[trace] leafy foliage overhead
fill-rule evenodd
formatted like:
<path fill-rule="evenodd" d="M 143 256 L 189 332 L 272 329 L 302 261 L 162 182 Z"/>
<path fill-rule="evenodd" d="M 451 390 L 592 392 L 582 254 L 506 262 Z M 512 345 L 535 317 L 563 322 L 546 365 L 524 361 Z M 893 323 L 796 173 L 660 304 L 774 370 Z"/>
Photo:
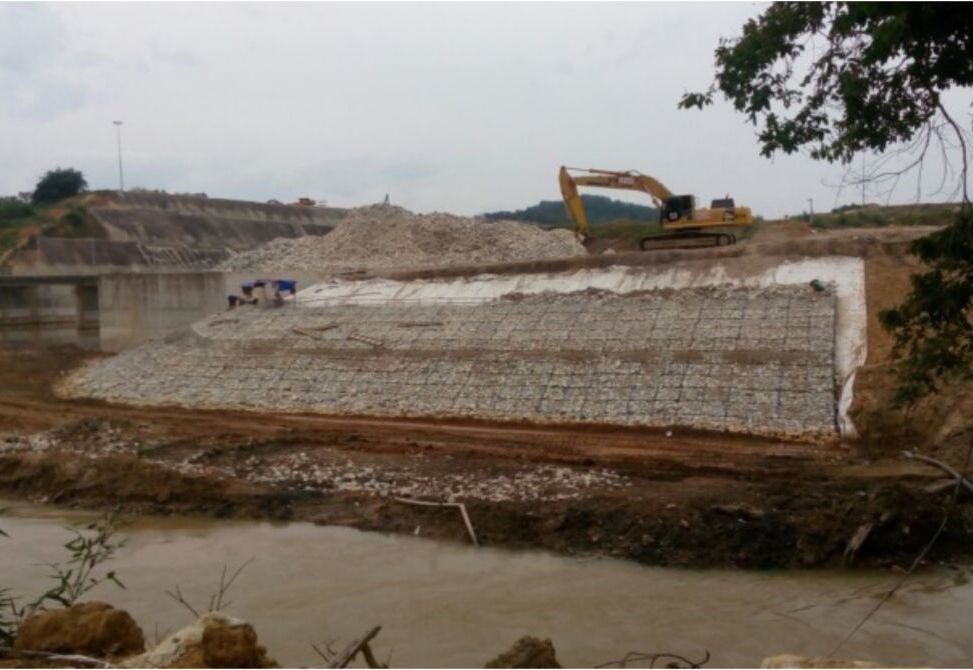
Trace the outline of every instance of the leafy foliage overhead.
<path fill-rule="evenodd" d="M 32 202 L 39 204 L 56 202 L 80 193 L 87 188 L 87 183 L 83 175 L 80 171 L 70 168 L 59 168 L 49 171 L 39 180 L 32 195 Z"/>
<path fill-rule="evenodd" d="M 584 194 L 581 198 L 590 224 L 595 225 L 621 220 L 640 222 L 657 222 L 659 218 L 659 210 L 651 206 L 645 206 L 617 200 L 604 196 Z M 563 225 L 569 222 L 563 200 L 542 201 L 535 205 L 520 210 L 491 212 L 482 215 L 489 220 L 513 220 L 533 222 L 544 225 Z"/>
<path fill-rule="evenodd" d="M 716 80 L 705 93 L 686 93 L 679 105 L 684 108 L 711 105 L 717 89 L 758 128 L 762 154 L 769 156 L 778 150 L 790 153 L 807 146 L 815 159 L 848 162 L 858 152 L 868 149 L 881 153 L 897 143 L 907 141 L 942 108 L 940 96 L 945 89 L 973 85 L 973 12 L 961 10 L 950 3 L 822 2 L 778 2 L 744 25 L 742 37 L 722 41 L 716 51 Z"/>
<path fill-rule="evenodd" d="M 938 389 L 942 380 L 969 374 L 969 365 L 973 357 L 973 328 L 970 317 L 973 301 L 973 208 L 964 207 L 952 225 L 914 242 L 911 250 L 932 270 L 911 276 L 912 291 L 904 303 L 895 309 L 883 311 L 880 315 L 883 325 L 895 334 L 895 355 L 903 357 L 899 365 L 900 383 L 896 398 L 899 403 L 912 402 Z"/>
<path fill-rule="evenodd" d="M 973 358 L 973 214 L 967 195 L 968 133 L 945 109 L 940 98 L 947 89 L 973 86 L 973 12 L 945 3 L 821 2 L 778 2 L 744 25 L 742 37 L 722 41 L 716 51 L 716 79 L 706 92 L 685 94 L 679 104 L 683 108 L 703 108 L 720 92 L 757 127 L 762 155 L 808 149 L 814 159 L 847 163 L 860 151 L 894 154 L 895 145 L 912 144 L 903 151 L 917 153 L 919 157 L 893 176 L 923 165 L 932 138 L 938 138 L 940 153 L 948 174 L 950 155 L 961 160 L 957 189 L 963 200 L 953 223 L 941 231 L 915 241 L 911 249 L 930 269 L 912 277 L 912 290 L 900 307 L 881 313 L 882 324 L 894 335 L 900 382 L 897 401 L 910 403 L 939 388 L 942 382 L 959 375 L 970 375 Z M 945 141 L 945 130 L 953 141 Z"/>

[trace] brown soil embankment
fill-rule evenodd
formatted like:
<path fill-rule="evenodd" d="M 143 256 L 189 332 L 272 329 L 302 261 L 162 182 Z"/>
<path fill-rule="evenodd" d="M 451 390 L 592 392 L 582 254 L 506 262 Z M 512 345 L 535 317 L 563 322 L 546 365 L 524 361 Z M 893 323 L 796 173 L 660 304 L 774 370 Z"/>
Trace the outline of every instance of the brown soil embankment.
<path fill-rule="evenodd" d="M 888 257 L 899 258 L 907 256 L 910 241 L 939 229 L 930 225 L 891 228 L 835 230 L 804 235 L 789 229 L 779 234 L 766 233 L 730 246 L 683 249 L 659 250 L 650 252 L 634 251 L 507 263 L 457 265 L 448 268 L 434 267 L 410 270 L 376 270 L 368 276 L 380 276 L 400 280 L 460 277 L 481 274 L 509 274 L 559 272 L 615 266 L 639 267 L 691 263 L 704 263 L 709 260 L 746 257 L 759 269 L 771 259 L 775 264 L 781 260 L 833 256 L 853 256 L 867 259 Z"/>
<path fill-rule="evenodd" d="M 911 276 L 925 269 L 915 257 L 902 253 L 871 256 L 865 258 L 865 278 L 867 305 L 867 360 L 856 376 L 853 402 L 850 413 L 862 438 L 862 448 L 872 453 L 891 454 L 903 449 L 922 449 L 948 458 L 959 467 L 973 431 L 973 381 L 959 379 L 946 384 L 941 391 L 907 407 L 894 407 L 894 397 L 899 384 L 892 356 L 895 339 L 880 324 L 880 312 L 899 306 L 911 292 Z"/>
<path fill-rule="evenodd" d="M 710 434 L 589 427 L 541 428 L 529 425 L 393 420 L 129 407 L 55 399 L 48 388 L 73 361 L 70 352 L 51 354 L 3 351 L 0 385 L 0 430 L 10 431 L 0 446 L 0 493 L 33 500 L 95 508 L 118 503 L 128 512 L 195 514 L 305 520 L 355 527 L 469 541 L 457 510 L 417 507 L 396 501 L 396 497 L 464 501 L 481 544 L 620 556 L 652 564 L 707 566 L 783 567 L 835 565 L 854 560 L 855 565 L 902 564 L 910 560 L 938 525 L 949 492 L 925 490 L 939 476 L 927 468 L 892 460 L 864 462 L 850 449 Z M 972 524 L 960 513 L 937 544 L 933 558 L 953 557 L 968 547 Z M 852 536 L 869 523 L 872 529 L 858 551 L 847 551 Z"/>

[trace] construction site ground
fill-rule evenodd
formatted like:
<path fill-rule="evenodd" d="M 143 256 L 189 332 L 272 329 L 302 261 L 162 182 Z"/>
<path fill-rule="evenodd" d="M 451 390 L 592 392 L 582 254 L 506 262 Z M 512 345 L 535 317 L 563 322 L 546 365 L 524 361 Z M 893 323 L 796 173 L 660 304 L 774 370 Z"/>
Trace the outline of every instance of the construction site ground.
<path fill-rule="evenodd" d="M 812 444 L 684 430 L 395 419 L 126 406 L 54 396 L 55 382 L 90 355 L 72 348 L 0 349 L 0 496 L 91 509 L 119 505 L 128 513 L 180 514 L 309 521 L 470 542 L 457 509 L 410 505 L 396 498 L 463 501 L 480 544 L 518 548 L 542 548 L 570 554 L 619 556 L 659 566 L 815 567 L 847 564 L 907 566 L 939 526 L 951 494 L 936 469 L 897 458 L 904 445 L 886 444 L 880 455 L 844 443 Z M 960 507 L 927 560 L 953 559 L 968 551 L 972 525 L 968 507 Z"/>

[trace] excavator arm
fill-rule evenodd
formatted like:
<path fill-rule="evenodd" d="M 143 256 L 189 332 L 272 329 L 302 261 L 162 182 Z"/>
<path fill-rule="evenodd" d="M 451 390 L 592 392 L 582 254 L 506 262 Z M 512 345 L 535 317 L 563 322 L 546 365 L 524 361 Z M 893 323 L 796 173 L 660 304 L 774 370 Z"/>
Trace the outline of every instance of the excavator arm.
<path fill-rule="evenodd" d="M 577 234 L 583 240 L 590 239 L 589 224 L 577 187 L 584 186 L 639 191 L 647 194 L 660 211 L 660 222 L 662 230 L 668 233 L 649 236 L 640 241 L 640 247 L 645 251 L 651 243 L 669 241 L 686 242 L 690 241 L 711 240 L 717 245 L 736 243 L 735 234 L 724 232 L 704 232 L 708 230 L 748 226 L 753 222 L 750 208 L 736 206 L 731 198 L 716 200 L 710 208 L 696 208 L 694 195 L 676 196 L 665 186 L 653 177 L 634 171 L 625 172 L 593 169 L 570 168 L 562 166 L 559 172 L 559 184 L 569 217 L 575 225 Z"/>
<path fill-rule="evenodd" d="M 577 186 L 586 186 L 639 191 L 648 194 L 656 206 L 661 208 L 664 202 L 673 196 L 671 191 L 655 178 L 633 171 L 624 172 L 590 169 L 569 168 L 562 165 L 559 174 L 560 188 L 569 217 L 575 223 L 577 234 L 583 239 L 589 238 L 589 226 Z M 570 170 L 585 173 L 577 176 L 571 175 Z"/>

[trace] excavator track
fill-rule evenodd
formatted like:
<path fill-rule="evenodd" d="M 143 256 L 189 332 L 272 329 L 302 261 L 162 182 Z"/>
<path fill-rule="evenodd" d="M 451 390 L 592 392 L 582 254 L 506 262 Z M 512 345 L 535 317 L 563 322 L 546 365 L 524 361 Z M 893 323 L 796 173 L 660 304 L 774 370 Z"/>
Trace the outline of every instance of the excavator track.
<path fill-rule="evenodd" d="M 668 249 L 697 248 L 712 246 L 729 246 L 736 243 L 736 236 L 732 233 L 718 233 L 694 231 L 681 231 L 673 233 L 664 233 L 653 235 L 643 238 L 639 241 L 639 248 L 643 251 L 648 251 Z"/>

